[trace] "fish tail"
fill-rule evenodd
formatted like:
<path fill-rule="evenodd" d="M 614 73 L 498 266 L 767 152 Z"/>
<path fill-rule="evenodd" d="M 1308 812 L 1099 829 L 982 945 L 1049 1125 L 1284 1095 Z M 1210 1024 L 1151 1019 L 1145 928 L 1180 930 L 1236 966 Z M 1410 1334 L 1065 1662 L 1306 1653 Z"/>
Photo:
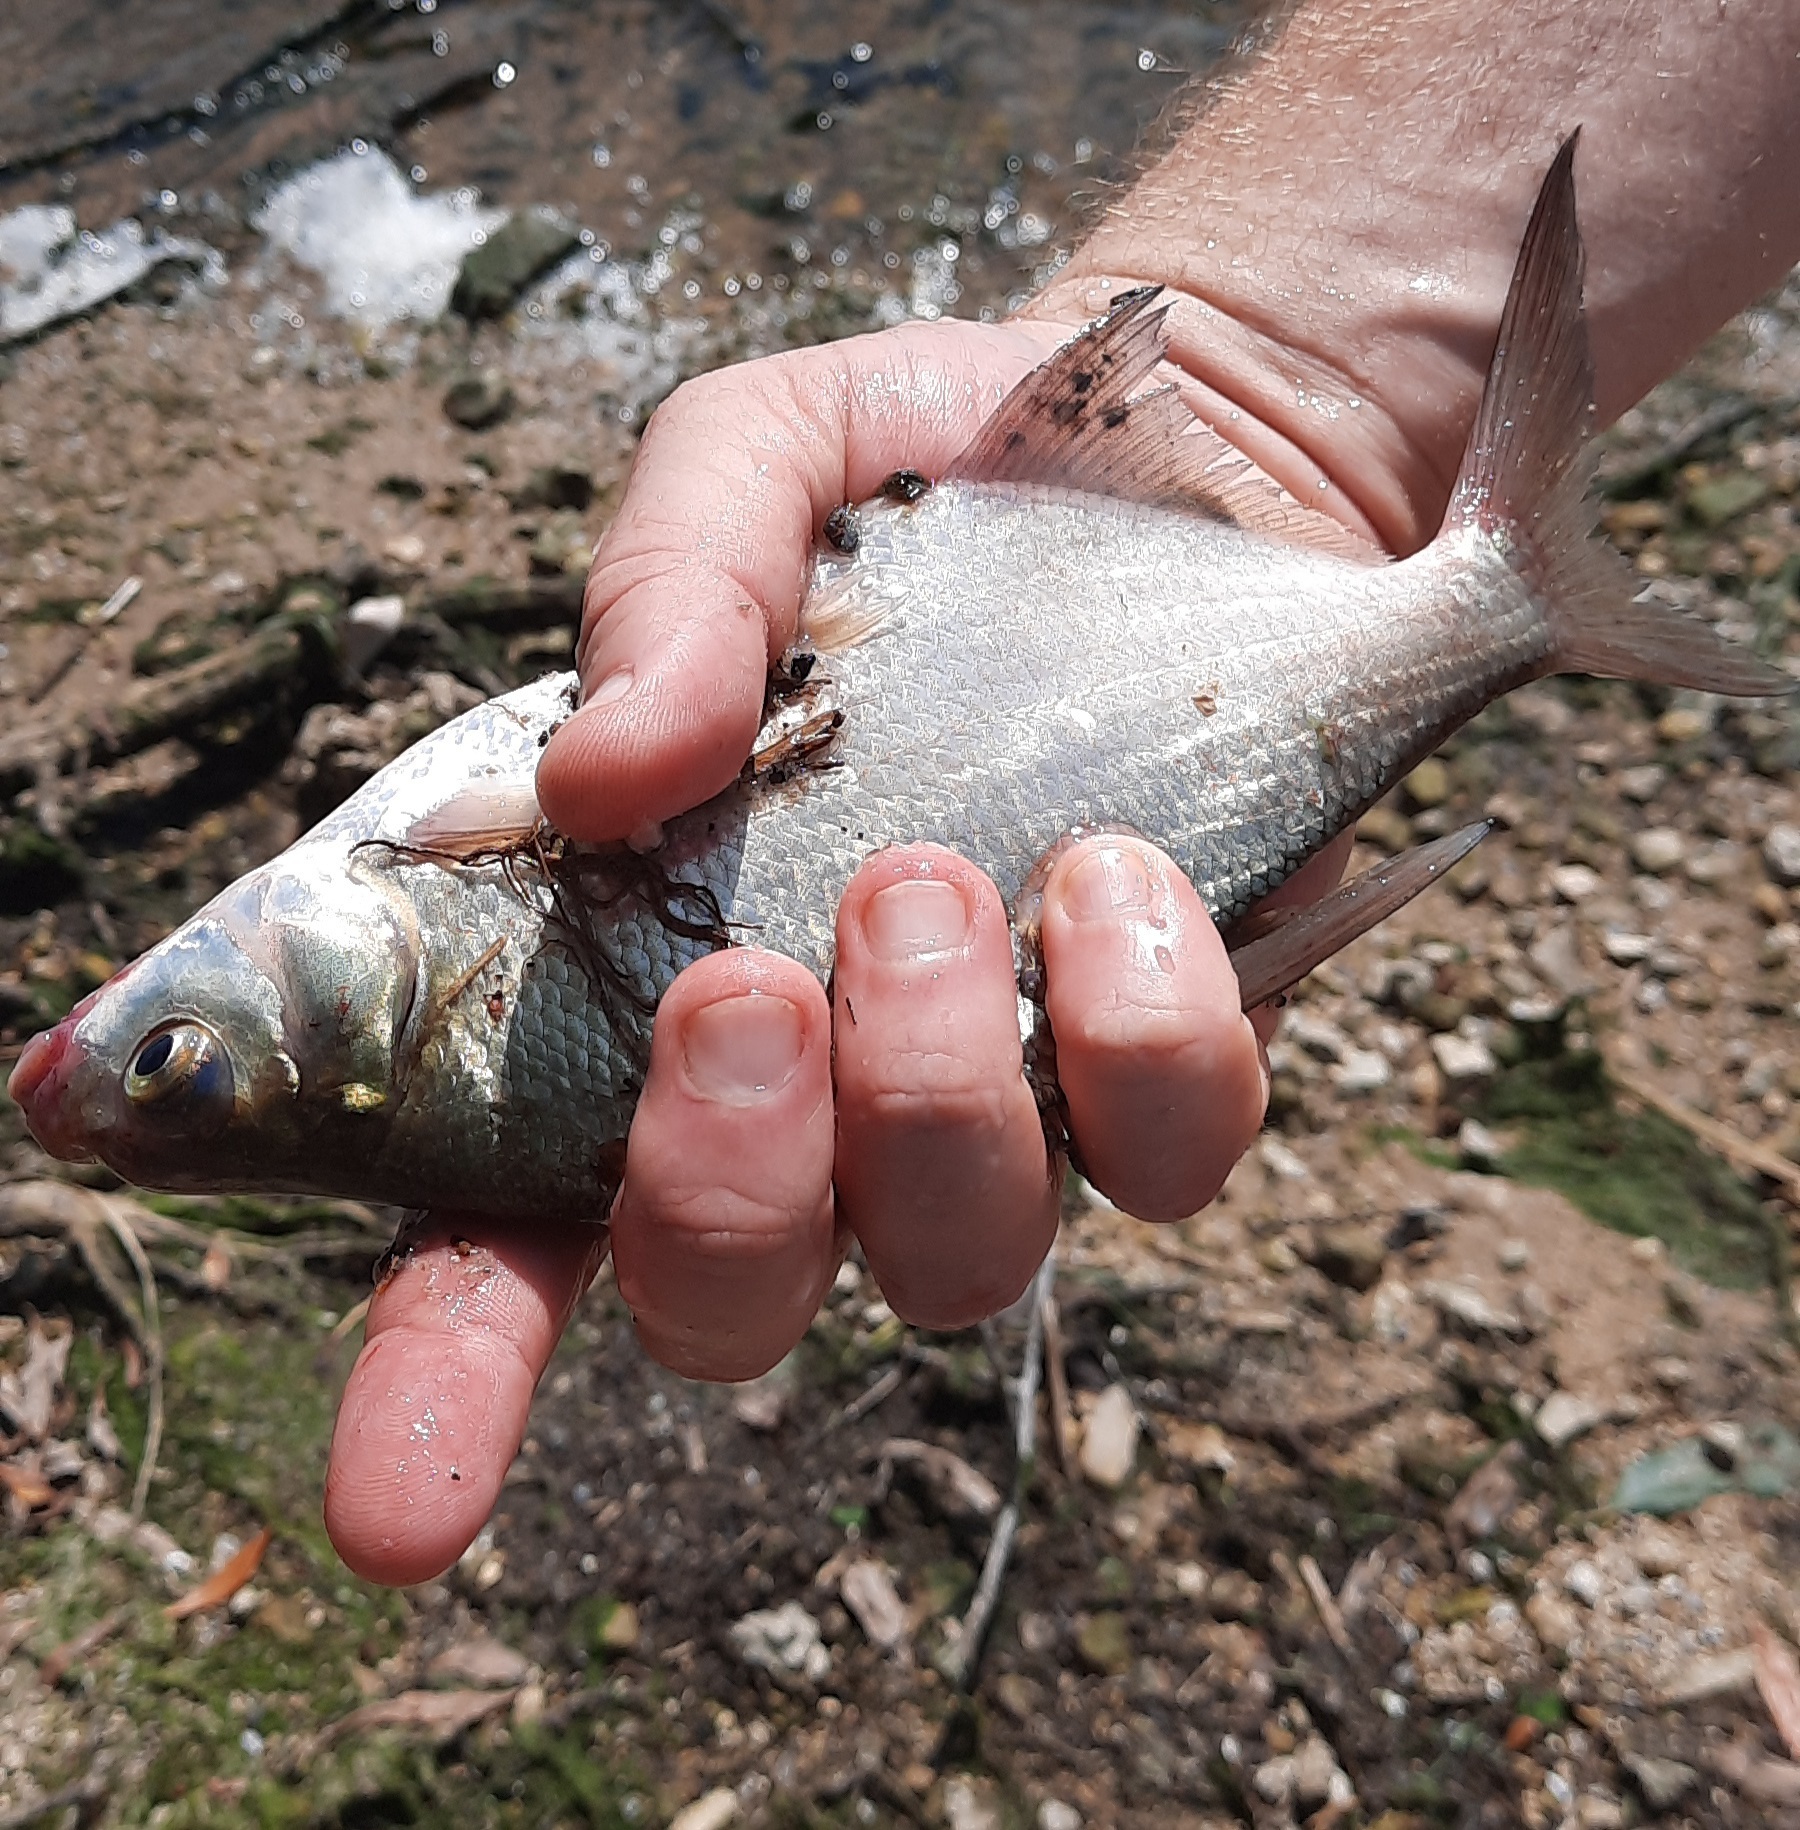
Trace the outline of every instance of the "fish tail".
<path fill-rule="evenodd" d="M 1593 368 L 1582 301 L 1584 257 L 1576 216 L 1573 164 L 1579 129 L 1563 142 L 1540 190 L 1518 257 L 1477 417 L 1445 522 L 1445 534 L 1475 526 L 1498 544 L 1547 610 L 1553 638 L 1545 673 L 1577 672 L 1755 698 L 1792 692 L 1795 682 L 1748 651 L 1723 641 L 1710 626 L 1660 604 L 1632 601 L 1641 584 L 1620 556 L 1593 535 L 1593 515 L 1585 495 L 1589 466 L 1585 459 L 1592 418 Z"/>

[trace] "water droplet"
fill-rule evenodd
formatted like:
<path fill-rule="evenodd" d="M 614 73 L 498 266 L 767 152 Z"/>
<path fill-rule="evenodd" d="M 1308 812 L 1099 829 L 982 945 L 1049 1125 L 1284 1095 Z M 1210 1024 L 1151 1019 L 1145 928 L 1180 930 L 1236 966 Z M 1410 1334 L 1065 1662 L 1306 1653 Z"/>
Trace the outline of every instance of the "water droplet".
<path fill-rule="evenodd" d="M 1140 48 L 1136 55 L 1136 64 L 1140 72 L 1150 72 L 1155 69 L 1158 61 L 1156 54 L 1153 50 L 1146 48 Z"/>
<path fill-rule="evenodd" d="M 506 88 L 516 79 L 517 69 L 513 63 L 503 59 L 495 68 L 493 80 L 495 88 Z"/>

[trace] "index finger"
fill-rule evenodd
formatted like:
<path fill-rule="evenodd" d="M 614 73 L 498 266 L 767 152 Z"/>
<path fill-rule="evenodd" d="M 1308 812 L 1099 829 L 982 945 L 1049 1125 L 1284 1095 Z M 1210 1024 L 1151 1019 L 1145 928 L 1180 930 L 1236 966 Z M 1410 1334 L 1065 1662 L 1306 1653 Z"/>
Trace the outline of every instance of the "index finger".
<path fill-rule="evenodd" d="M 618 839 L 699 804 L 730 783 L 748 753 L 761 717 L 768 666 L 792 640 L 819 529 L 833 507 L 869 496 L 895 468 L 941 471 L 958 455 L 1005 393 L 1063 333 L 1056 326 L 915 324 L 720 370 L 683 385 L 652 416 L 615 519 L 600 542 L 586 592 L 578 660 L 584 704 L 550 741 L 537 774 L 540 805 L 554 827 L 579 840 Z"/>

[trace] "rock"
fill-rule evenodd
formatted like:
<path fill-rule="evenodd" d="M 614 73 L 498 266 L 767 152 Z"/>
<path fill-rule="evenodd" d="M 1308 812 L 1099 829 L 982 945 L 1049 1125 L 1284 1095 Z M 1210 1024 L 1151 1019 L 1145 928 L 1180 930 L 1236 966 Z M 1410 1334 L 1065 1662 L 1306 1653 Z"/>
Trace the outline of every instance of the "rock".
<path fill-rule="evenodd" d="M 1310 1259 L 1314 1267 L 1333 1282 L 1361 1293 L 1371 1289 L 1380 1281 L 1387 1254 L 1386 1238 L 1381 1229 L 1368 1224 L 1350 1223 L 1325 1229 L 1317 1237 Z"/>
<path fill-rule="evenodd" d="M 1208 1602 L 1211 1613 L 1219 1620 L 1238 1621 L 1247 1619 L 1257 1613 L 1263 1603 L 1261 1586 L 1243 1570 L 1228 1567 L 1214 1576 L 1208 1588 Z"/>
<path fill-rule="evenodd" d="M 1668 770 L 1661 764 L 1648 764 L 1624 770 L 1618 777 L 1620 792 L 1626 799 L 1641 805 L 1653 799 L 1667 780 Z"/>
<path fill-rule="evenodd" d="M 542 1682 L 532 1681 L 519 1686 L 514 1696 L 511 1712 L 511 1723 L 516 1728 L 527 1728 L 542 1718 L 547 1702 L 547 1692 Z"/>
<path fill-rule="evenodd" d="M 640 1623 L 637 1609 L 629 1602 L 620 1602 L 612 1608 L 600 1630 L 598 1637 L 600 1645 L 608 1651 L 621 1652 L 632 1650 L 637 1644 L 640 1631 Z"/>
<path fill-rule="evenodd" d="M 1634 835 L 1629 844 L 1630 855 L 1637 868 L 1651 875 L 1661 875 L 1678 867 L 1687 853 L 1686 840 L 1678 830 L 1664 826 L 1648 828 Z"/>
<path fill-rule="evenodd" d="M 1633 1558 L 1647 1577 L 1656 1578 L 1681 1573 L 1691 1561 L 1689 1550 L 1672 1531 L 1656 1523 L 1646 1523 L 1637 1533 L 1631 1544 Z"/>
<path fill-rule="evenodd" d="M 1475 1334 L 1494 1334 L 1523 1338 L 1527 1331 L 1521 1318 L 1515 1313 L 1495 1307 L 1477 1290 L 1469 1286 L 1442 1280 L 1432 1280 L 1419 1285 L 1419 1294 L 1436 1308 L 1444 1320 Z"/>
<path fill-rule="evenodd" d="M 1391 807 L 1378 805 L 1362 815 L 1356 829 L 1358 839 L 1390 853 L 1397 853 L 1408 848 L 1412 841 L 1411 826 L 1405 817 Z"/>
<path fill-rule="evenodd" d="M 567 575 L 584 576 L 591 562 L 593 549 L 580 514 L 572 510 L 558 510 L 550 516 L 534 536 L 529 549 L 528 559 L 531 570 L 541 576 Z"/>
<path fill-rule="evenodd" d="M 1533 1419 L 1533 1427 L 1542 1441 L 1551 1448 L 1558 1448 L 1595 1427 L 1606 1418 L 1606 1408 L 1592 1400 L 1559 1390 L 1551 1393 L 1539 1407 Z"/>
<path fill-rule="evenodd" d="M 404 597 L 397 594 L 363 597 L 350 605 L 345 614 L 341 643 L 344 666 L 353 674 L 361 674 L 398 632 L 404 620 L 406 606 Z"/>
<path fill-rule="evenodd" d="M 1544 981 L 1567 999 L 1587 996 L 1594 988 L 1594 980 L 1582 960 L 1579 939 L 1572 925 L 1565 924 L 1549 929 L 1530 946 L 1527 957 L 1532 967 Z"/>
<path fill-rule="evenodd" d="M 1430 1048 L 1439 1070 L 1447 1082 L 1457 1085 L 1491 1077 L 1497 1071 L 1498 1063 L 1485 1042 L 1453 1033 L 1432 1035 Z"/>
<path fill-rule="evenodd" d="M 1489 1169 L 1496 1167 L 1506 1154 L 1509 1146 L 1503 1138 L 1473 1118 L 1464 1119 L 1457 1133 L 1457 1149 L 1463 1161 L 1476 1168 Z"/>
<path fill-rule="evenodd" d="M 1498 1260 L 1503 1270 L 1514 1273 L 1521 1272 L 1529 1268 L 1532 1258 L 1530 1246 L 1525 1240 L 1511 1239 L 1502 1242 L 1498 1250 Z"/>
<path fill-rule="evenodd" d="M 670 1822 L 669 1830 L 724 1830 L 735 1821 L 739 1813 L 739 1801 L 736 1793 L 730 1787 L 718 1787 L 681 1809 Z"/>
<path fill-rule="evenodd" d="M 1251 1784 L 1256 1793 L 1271 1806 L 1282 1808 L 1291 1806 L 1295 1791 L 1295 1760 L 1293 1754 L 1284 1754 L 1263 1763 L 1256 1768 L 1251 1776 Z"/>
<path fill-rule="evenodd" d="M 523 1683 L 531 1670 L 530 1661 L 520 1653 L 486 1634 L 478 1634 L 444 1649 L 427 1667 L 427 1677 L 435 1684 L 450 1686 L 468 1685 L 491 1688 L 509 1688 Z"/>
<path fill-rule="evenodd" d="M 484 430 L 497 424 L 510 413 L 515 403 L 513 390 L 505 378 L 486 368 L 466 372 L 452 381 L 443 398 L 443 412 L 456 424 L 470 430 Z"/>
<path fill-rule="evenodd" d="M 820 1625 L 801 1603 L 791 1600 L 776 1608 L 751 1612 L 732 1624 L 729 1630 L 730 1642 L 744 1663 L 768 1673 L 778 1683 L 791 1688 L 800 1680 L 817 1685 L 830 1673 L 831 1654 L 823 1642 Z"/>
<path fill-rule="evenodd" d="M 1605 1581 L 1597 1565 L 1585 1558 L 1574 1562 L 1565 1573 L 1563 1583 L 1567 1592 L 1589 1609 L 1597 1607 L 1605 1589 Z"/>
<path fill-rule="evenodd" d="M 1348 1785 L 1347 1777 L 1342 1773 L 1330 1744 L 1320 1734 L 1312 1733 L 1301 1742 L 1293 1755 L 1294 1796 L 1302 1807 L 1321 1805 L 1341 1794 Z"/>
<path fill-rule="evenodd" d="M 1040 1804 L 1036 1818 L 1037 1830 L 1081 1830 L 1083 1820 L 1079 1811 L 1073 1806 L 1064 1801 L 1056 1799 L 1046 1799 Z"/>
<path fill-rule="evenodd" d="M 1423 809 L 1435 808 L 1443 804 L 1449 797 L 1451 785 L 1448 769 L 1442 760 L 1432 756 L 1420 764 L 1405 778 L 1403 785 L 1406 793 L 1416 807 Z"/>
<path fill-rule="evenodd" d="M 1616 965 L 1627 966 L 1640 962 L 1649 956 L 1655 945 L 1652 937 L 1616 928 L 1608 927 L 1602 935 L 1602 946 L 1609 959 Z"/>
<path fill-rule="evenodd" d="M 1341 1060 L 1346 1052 L 1347 1041 L 1340 1029 L 1302 1007 L 1295 1007 L 1287 1012 L 1283 1021 L 1283 1037 L 1318 1060 L 1329 1062 Z"/>
<path fill-rule="evenodd" d="M 1142 1424 L 1128 1388 L 1115 1383 L 1102 1392 L 1085 1420 L 1079 1456 L 1082 1473 L 1093 1484 L 1111 1490 L 1122 1486 L 1132 1473 Z"/>
<path fill-rule="evenodd" d="M 1578 904 L 1588 899 L 1603 887 L 1603 880 L 1597 872 L 1585 864 L 1571 863 L 1558 866 L 1550 872 L 1550 885 L 1554 894 L 1565 903 Z"/>
<path fill-rule="evenodd" d="M 1311 1170 L 1300 1156 L 1273 1134 L 1265 1133 L 1258 1143 L 1258 1153 L 1265 1167 L 1274 1175 L 1283 1180 L 1302 1181 L 1310 1178 Z"/>
<path fill-rule="evenodd" d="M 574 224 L 550 209 L 539 207 L 516 213 L 464 256 L 451 297 L 451 309 L 467 318 L 494 317 L 504 312 L 524 286 L 579 246 L 580 232 Z"/>
<path fill-rule="evenodd" d="M 1332 1076 L 1333 1083 L 1345 1096 L 1361 1096 L 1380 1090 L 1391 1083 L 1393 1075 L 1392 1065 L 1384 1054 L 1375 1050 L 1351 1049 L 1345 1052 Z"/>
<path fill-rule="evenodd" d="M 1735 1651 L 1694 1656 L 1678 1668 L 1656 1700 L 1655 1706 L 1661 1708 L 1680 1708 L 1751 1690 L 1756 1680 L 1754 1651 L 1745 1647 Z"/>
<path fill-rule="evenodd" d="M 1540 1590 L 1527 1600 L 1523 1609 L 1524 1619 L 1547 1649 L 1556 1654 L 1566 1656 L 1581 1634 L 1580 1618 L 1566 1601 L 1546 1590 Z"/>
<path fill-rule="evenodd" d="M 1766 477 L 1752 471 L 1736 470 L 1695 485 L 1688 494 L 1687 505 L 1692 516 L 1708 529 L 1716 529 L 1761 505 L 1770 497 L 1772 485 Z"/>
<path fill-rule="evenodd" d="M 1800 824 L 1781 822 L 1771 827 L 1763 842 L 1762 857 L 1769 875 L 1776 883 L 1785 887 L 1800 886 Z"/>
<path fill-rule="evenodd" d="M 1625 1753 L 1623 1764 L 1649 1808 L 1657 1814 L 1670 1811 L 1699 1784 L 1700 1774 L 1693 1768 L 1673 1759 Z"/>
<path fill-rule="evenodd" d="M 1117 1611 L 1105 1610 L 1086 1617 L 1078 1627 L 1076 1646 L 1084 1662 L 1100 1674 L 1120 1675 L 1130 1667 L 1131 1652 L 1125 1616 Z"/>
<path fill-rule="evenodd" d="M 871 1643 L 884 1652 L 891 1651 L 905 1639 L 909 1623 L 908 1613 L 886 1564 L 876 1558 L 863 1558 L 851 1563 L 840 1579 L 840 1594 L 846 1607 L 862 1628 Z"/>
<path fill-rule="evenodd" d="M 1759 966 L 1766 970 L 1777 970 L 1800 951 L 1800 923 L 1782 921 L 1767 929 L 1760 940 L 1757 957 Z"/>
<path fill-rule="evenodd" d="M 1454 1542 L 1465 1545 L 1494 1538 L 1522 1496 L 1517 1471 L 1524 1458 L 1521 1448 L 1514 1442 L 1500 1449 L 1469 1476 L 1444 1514 L 1444 1526 Z"/>
<path fill-rule="evenodd" d="M 1693 742 L 1712 728 L 1713 716 L 1696 706 L 1675 706 L 1662 714 L 1656 721 L 1657 734 L 1664 742 L 1677 745 Z"/>

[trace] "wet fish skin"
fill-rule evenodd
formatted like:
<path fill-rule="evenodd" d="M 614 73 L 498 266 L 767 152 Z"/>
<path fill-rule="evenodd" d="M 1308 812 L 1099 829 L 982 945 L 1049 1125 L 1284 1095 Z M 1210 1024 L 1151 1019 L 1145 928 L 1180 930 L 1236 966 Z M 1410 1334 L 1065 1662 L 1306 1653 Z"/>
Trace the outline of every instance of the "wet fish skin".
<path fill-rule="evenodd" d="M 925 838 L 956 846 L 1012 896 L 1047 849 L 1075 826 L 1122 823 L 1169 850 L 1223 922 L 1245 913 L 1478 709 L 1517 683 L 1568 666 L 1760 694 L 1786 683 L 1699 626 L 1624 600 L 1617 560 L 1586 544 L 1575 465 L 1589 380 L 1567 152 L 1534 211 L 1462 482 L 1438 540 L 1396 565 L 1363 564 L 1172 505 L 1184 453 L 1164 450 L 1166 475 L 1132 478 L 1155 454 L 1157 397 L 1132 394 L 1158 353 L 1145 299 L 1132 300 L 1027 381 L 977 443 L 987 470 L 859 505 L 850 554 L 821 557 L 805 615 L 823 650 L 803 685 L 778 693 L 756 766 L 722 796 L 671 824 L 652 860 L 618 847 L 568 853 L 560 902 L 529 860 L 444 864 L 409 849 L 456 819 L 514 821 L 547 735 L 574 705 L 574 676 L 556 677 L 487 703 L 421 741 L 286 853 L 241 881 L 26 1052 L 11 1085 L 40 1141 L 57 1154 L 94 1154 L 149 1186 L 313 1191 L 527 1218 L 603 1214 L 641 1082 L 654 1006 L 677 972 L 727 936 L 774 948 L 828 974 L 837 899 L 858 863 L 884 843 Z M 1014 435 L 1047 481 L 1007 472 Z M 842 719 L 821 755 L 794 742 Z"/>

